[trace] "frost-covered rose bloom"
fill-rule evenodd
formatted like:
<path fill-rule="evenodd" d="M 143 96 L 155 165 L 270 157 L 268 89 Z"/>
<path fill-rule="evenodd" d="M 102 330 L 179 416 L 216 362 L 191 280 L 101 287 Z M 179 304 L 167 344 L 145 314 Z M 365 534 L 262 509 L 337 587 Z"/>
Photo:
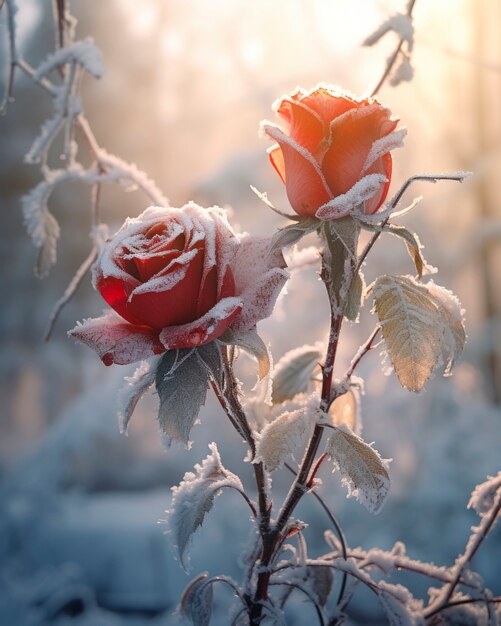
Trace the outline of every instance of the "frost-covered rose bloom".
<path fill-rule="evenodd" d="M 103 317 L 86 320 L 69 333 L 95 350 L 106 365 L 131 363 L 176 348 L 198 347 L 217 338 L 231 326 L 235 331 L 252 329 L 258 321 L 270 315 L 277 296 L 287 278 L 282 253 L 269 251 L 269 240 L 234 234 L 223 210 L 217 207 L 204 209 L 192 202 L 179 209 L 151 207 L 136 218 L 128 219 L 119 231 L 107 241 L 93 270 L 93 284 L 114 311 L 107 311 Z"/>
<path fill-rule="evenodd" d="M 307 92 L 299 88 L 289 96 L 284 96 L 274 103 L 274 109 L 281 120 L 283 128 L 266 121 L 261 124 L 262 131 L 278 143 L 269 149 L 270 161 L 286 186 L 288 198 L 294 210 L 301 216 L 334 219 L 347 215 L 354 207 L 362 205 L 365 214 L 374 214 L 384 201 L 388 192 L 392 171 L 392 158 L 389 151 L 400 145 L 406 130 L 394 131 L 399 120 L 392 120 L 390 111 L 371 98 L 358 100 L 332 86 L 320 86 Z"/>

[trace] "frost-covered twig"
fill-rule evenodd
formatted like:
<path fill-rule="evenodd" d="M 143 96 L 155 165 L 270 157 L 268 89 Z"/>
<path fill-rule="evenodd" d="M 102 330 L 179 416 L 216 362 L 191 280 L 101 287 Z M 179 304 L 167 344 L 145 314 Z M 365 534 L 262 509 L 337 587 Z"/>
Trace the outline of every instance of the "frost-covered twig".
<path fill-rule="evenodd" d="M 467 178 L 471 176 L 471 172 L 460 171 L 447 174 L 422 174 L 409 177 L 393 197 L 388 204 L 388 210 L 381 222 L 377 231 L 373 234 L 360 255 L 357 264 L 357 271 L 362 267 L 370 251 L 388 223 L 393 211 L 397 206 L 404 194 L 413 182 L 422 181 L 436 183 L 441 180 L 447 180 L 456 181 L 461 183 Z"/>
<path fill-rule="evenodd" d="M 401 36 L 394 52 L 388 59 L 387 64 L 383 73 L 377 84 L 371 92 L 371 96 L 375 96 L 379 91 L 389 76 L 393 68 L 401 53 L 404 42 L 408 40 L 406 36 Z M 409 0 L 406 13 L 407 17 L 411 18 L 414 7 L 416 0 Z"/>
<path fill-rule="evenodd" d="M 473 528 L 465 550 L 464 554 L 457 559 L 452 580 L 444 586 L 433 604 L 429 608 L 426 614 L 428 616 L 440 612 L 450 601 L 458 584 L 460 584 L 461 578 L 467 567 L 474 557 L 499 517 L 501 512 L 501 487 L 497 487 L 491 507 L 485 512 L 479 512 L 482 516 L 479 525 Z"/>
<path fill-rule="evenodd" d="M 349 381 L 353 374 L 356 368 L 364 356 L 374 347 L 373 343 L 379 333 L 381 328 L 378 324 L 373 330 L 366 341 L 361 346 L 352 360 L 350 365 L 344 375 L 343 380 L 345 381 Z"/>

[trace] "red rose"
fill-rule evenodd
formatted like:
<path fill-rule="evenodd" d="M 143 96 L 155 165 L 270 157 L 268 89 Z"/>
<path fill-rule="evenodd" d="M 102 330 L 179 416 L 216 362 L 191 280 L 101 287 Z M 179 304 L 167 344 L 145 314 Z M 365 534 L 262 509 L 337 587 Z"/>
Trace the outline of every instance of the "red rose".
<path fill-rule="evenodd" d="M 259 320 L 270 315 L 276 298 L 287 277 L 281 253 L 269 252 L 269 240 L 251 238 L 246 235 L 238 236 L 233 232 L 222 209 L 216 207 L 204 209 L 191 202 L 181 209 L 152 207 L 134 219 L 128 219 L 120 230 L 105 244 L 93 271 L 94 286 L 116 313 L 109 311 L 102 318 L 87 320 L 69 333 L 94 349 L 106 365 L 131 363 L 171 349 L 200 346 L 217 338 L 230 326 L 236 330 L 249 330 Z"/>
<path fill-rule="evenodd" d="M 320 86 L 309 92 L 298 89 L 289 96 L 284 96 L 274 104 L 274 108 L 286 127 L 286 131 L 266 121 L 262 123 L 262 130 L 279 144 L 269 150 L 270 161 L 285 184 L 288 197 L 293 208 L 300 216 L 315 216 L 321 219 L 335 219 L 348 214 L 355 207 L 363 204 L 365 214 L 374 214 L 384 201 L 389 188 L 392 170 L 392 159 L 390 151 L 401 144 L 405 130 L 393 132 L 399 120 L 390 120 L 391 112 L 373 99 L 358 100 L 330 86 Z"/>

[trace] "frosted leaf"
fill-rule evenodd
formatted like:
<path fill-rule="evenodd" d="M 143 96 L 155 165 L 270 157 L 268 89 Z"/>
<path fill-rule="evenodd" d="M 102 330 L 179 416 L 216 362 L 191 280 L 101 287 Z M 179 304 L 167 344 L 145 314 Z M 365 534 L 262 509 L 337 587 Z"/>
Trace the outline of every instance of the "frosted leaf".
<path fill-rule="evenodd" d="M 488 477 L 488 480 L 476 486 L 472 493 L 468 506 L 468 508 L 472 508 L 482 517 L 491 510 L 494 504 L 496 495 L 501 489 L 501 471 L 495 477 Z"/>
<path fill-rule="evenodd" d="M 400 383 L 411 391 L 420 391 L 437 365 L 441 356 L 445 321 L 437 305 L 430 295 L 425 285 L 420 284 L 410 276 L 392 276 L 386 275 L 378 278 L 373 289 L 376 311 L 382 328 L 382 332 L 391 361 Z"/>
<path fill-rule="evenodd" d="M 407 134 L 407 129 L 403 128 L 382 137 L 374 142 L 369 153 L 362 169 L 362 173 L 366 171 L 380 158 L 385 154 L 395 149 L 403 146 L 403 140 Z"/>
<path fill-rule="evenodd" d="M 386 461 L 381 458 L 378 452 L 353 432 L 349 428 L 345 423 L 335 428 L 327 443 L 326 452 L 342 475 L 342 483 L 348 487 L 348 497 L 355 497 L 371 512 L 376 513 L 380 511 L 389 490 L 390 484 Z"/>
<path fill-rule="evenodd" d="M 25 225 L 30 236 L 34 244 L 39 250 L 36 266 L 36 272 L 38 276 L 43 277 L 47 275 L 50 269 L 56 263 L 56 253 L 57 241 L 60 234 L 60 230 L 58 222 L 50 212 L 47 205 L 47 201 L 52 189 L 52 185 L 44 180 L 24 196 L 21 201 Z"/>
<path fill-rule="evenodd" d="M 270 374 L 271 358 L 271 354 L 269 349 L 258 334 L 256 328 L 244 331 L 237 331 L 229 327 L 218 340 L 225 344 L 238 346 L 254 357 L 258 363 L 258 377 L 260 381 Z"/>
<path fill-rule="evenodd" d="M 242 310 L 232 325 L 235 330 L 248 330 L 254 327 L 257 322 L 271 315 L 277 298 L 289 276 L 285 269 L 285 262 L 281 251 L 271 249 L 271 239 L 252 236 L 245 234 L 240 237 L 240 245 L 231 266 L 235 282 L 236 295 L 242 300 Z"/>
<path fill-rule="evenodd" d="M 305 445 L 313 431 L 316 415 L 308 406 L 291 412 L 284 412 L 273 421 L 265 426 L 257 442 L 255 462 L 263 462 L 270 471 L 274 470 L 283 465 L 289 456 L 293 455 Z"/>
<path fill-rule="evenodd" d="M 119 391 L 118 400 L 118 415 L 120 431 L 123 435 L 127 433 L 128 424 L 138 402 L 141 398 L 153 384 L 155 381 L 156 371 L 161 357 L 156 357 L 145 361 L 141 362 L 131 377 L 125 377 L 126 385 Z"/>
<path fill-rule="evenodd" d="M 299 393 L 306 392 L 311 384 L 311 379 L 313 371 L 321 358 L 321 351 L 320 344 L 313 345 L 305 345 L 287 352 L 278 362 L 275 367 L 273 373 L 273 380 L 272 403 L 278 404 L 291 399 Z"/>
<path fill-rule="evenodd" d="M 208 575 L 206 571 L 195 578 L 185 589 L 181 598 L 179 609 L 179 613 L 190 620 L 194 626 L 209 626 L 212 614 L 213 589 L 211 584 L 206 584 Z"/>
<path fill-rule="evenodd" d="M 116 364 L 125 365 L 143 360 L 163 352 L 164 348 L 159 341 L 156 331 L 146 326 L 134 325 L 124 320 L 113 311 L 108 309 L 102 317 L 86 319 L 68 332 L 68 335 L 75 338 L 94 350 L 106 365 Z"/>
<path fill-rule="evenodd" d="M 360 400 L 358 394 L 355 389 L 351 388 L 345 393 L 336 398 L 329 408 L 328 414 L 332 425 L 337 426 L 345 425 L 356 434 L 360 434 L 361 429 L 360 408 Z"/>
<path fill-rule="evenodd" d="M 402 39 L 408 42 L 409 47 L 412 47 L 414 32 L 414 28 L 412 19 L 409 15 L 397 13 L 386 20 L 369 36 L 363 41 L 363 46 L 372 46 L 380 40 L 385 35 L 389 32 L 393 31 Z"/>
<path fill-rule="evenodd" d="M 190 539 L 193 534 L 203 523 L 205 515 L 212 509 L 214 498 L 219 495 L 223 487 L 228 487 L 243 491 L 243 487 L 239 478 L 223 466 L 215 443 L 211 443 L 209 447 L 211 452 L 201 464 L 195 465 L 194 472 L 186 472 L 180 485 L 171 489 L 173 495 L 167 519 L 168 531 L 177 550 L 182 567 L 186 570 L 185 553 Z"/>
<path fill-rule="evenodd" d="M 53 105 L 54 111 L 53 116 L 44 122 L 41 127 L 40 132 L 33 142 L 28 152 L 25 156 L 25 162 L 30 163 L 37 163 L 41 161 L 46 153 L 55 137 L 65 124 L 81 113 L 82 107 L 80 99 L 76 96 L 72 95 L 73 83 L 76 80 L 75 75 L 69 75 L 68 80 L 64 85 L 55 89 L 53 100 Z"/>
<path fill-rule="evenodd" d="M 382 174 L 370 174 L 365 176 L 354 184 L 349 191 L 336 197 L 323 205 L 316 211 L 315 215 L 318 219 L 326 221 L 331 220 L 335 220 L 348 215 L 357 207 L 374 196 L 387 181 L 387 177 Z"/>
<path fill-rule="evenodd" d="M 315 218 L 309 217 L 288 225 L 278 230 L 274 235 L 272 239 L 271 246 L 271 250 L 280 250 L 283 248 L 291 246 L 299 242 L 301 238 L 313 232 L 319 228 L 320 222 Z"/>
<path fill-rule="evenodd" d="M 453 369 L 456 359 L 462 354 L 466 340 L 466 334 L 464 324 L 464 312 L 458 299 L 452 292 L 436 284 L 431 280 L 425 285 L 429 293 L 438 307 L 444 321 L 444 335 L 442 344 L 446 358 L 445 375 L 449 375 Z"/>
<path fill-rule="evenodd" d="M 103 72 L 101 51 L 93 44 L 92 39 L 84 39 L 86 40 L 76 42 L 70 46 L 64 47 L 49 55 L 40 65 L 37 69 L 34 76 L 34 80 L 38 81 L 45 77 L 52 71 L 63 65 L 72 62 L 76 62 L 95 78 L 101 78 Z"/>
<path fill-rule="evenodd" d="M 413 79 L 414 73 L 414 69 L 412 65 L 409 57 L 407 54 L 401 53 L 397 64 L 392 71 L 389 80 L 389 84 L 393 87 L 397 86 L 403 82 L 409 82 Z"/>
<path fill-rule="evenodd" d="M 205 403 L 207 391 L 209 386 L 209 373 L 208 362 L 219 359 L 219 350 L 214 342 L 196 349 L 182 349 L 168 351 L 162 358 L 158 366 L 156 374 L 156 387 L 160 401 L 158 418 L 163 432 L 168 437 L 168 441 L 178 441 L 188 445 L 190 431 L 197 419 L 201 406 Z M 202 357 L 198 356 L 197 351 L 201 351 Z"/>

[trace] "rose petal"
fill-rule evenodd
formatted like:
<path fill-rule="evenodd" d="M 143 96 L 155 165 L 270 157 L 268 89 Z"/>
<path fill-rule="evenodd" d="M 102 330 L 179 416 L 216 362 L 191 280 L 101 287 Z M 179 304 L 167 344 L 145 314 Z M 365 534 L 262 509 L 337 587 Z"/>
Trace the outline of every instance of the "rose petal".
<path fill-rule="evenodd" d="M 325 86 L 320 86 L 305 94 L 300 97 L 302 103 L 317 113 L 322 120 L 329 122 L 338 117 L 347 111 L 361 105 L 346 95 L 342 95 L 332 88 Z"/>
<path fill-rule="evenodd" d="M 261 127 L 267 134 L 279 144 L 283 154 L 285 174 L 285 181 L 287 194 L 292 207 L 300 216 L 313 216 L 318 207 L 328 201 L 332 195 L 318 164 L 313 155 L 285 134 L 276 126 L 266 124 Z"/>
<path fill-rule="evenodd" d="M 166 350 L 178 348 L 186 348 L 197 347 L 218 338 L 232 323 L 242 308 L 242 304 L 239 298 L 232 297 L 226 298 L 217 303 L 211 310 L 199 319 L 191 323 L 164 328 L 160 334 L 160 339 Z"/>
<path fill-rule="evenodd" d="M 383 184 L 378 192 L 371 198 L 364 203 L 364 212 L 367 216 L 376 213 L 385 200 L 387 196 L 391 181 L 393 160 L 390 153 L 386 153 L 369 168 L 368 173 L 382 173 L 388 180 Z"/>
<path fill-rule="evenodd" d="M 259 321 L 271 315 L 275 302 L 289 275 L 285 269 L 285 261 L 280 250 L 271 250 L 271 238 L 253 237 L 246 234 L 241 236 L 241 244 L 232 267 L 235 283 L 236 295 L 242 300 L 242 310 L 231 327 L 237 330 L 247 330 L 253 327 Z"/>
<path fill-rule="evenodd" d="M 163 277 L 157 277 L 148 282 L 141 285 L 131 294 L 127 303 L 127 312 L 152 328 L 160 330 L 166 326 L 184 324 L 197 318 L 197 303 L 203 268 L 203 256 L 200 252 L 186 264 L 172 270 Z"/>
<path fill-rule="evenodd" d="M 374 104 L 367 106 L 350 110 L 335 120 L 331 125 L 331 146 L 325 155 L 322 164 L 322 170 L 332 191 L 335 196 L 346 193 L 361 177 L 365 162 L 375 141 L 393 131 L 398 121 L 388 119 L 391 111 L 379 105 Z"/>
<path fill-rule="evenodd" d="M 324 140 L 328 130 L 328 119 L 326 125 L 318 113 L 308 107 L 304 102 L 286 97 L 279 102 L 277 110 L 277 114 L 287 122 L 289 136 L 313 155 L 317 159 L 322 156 L 325 150 Z"/>
<path fill-rule="evenodd" d="M 103 277 L 101 273 L 95 272 L 94 279 L 95 286 L 107 303 L 123 318 L 132 324 L 143 324 L 143 322 L 134 316 L 128 307 L 128 298 L 130 293 L 139 283 L 131 278 L 127 281 L 111 276 L 107 277 Z"/>
<path fill-rule="evenodd" d="M 165 352 L 165 348 L 159 340 L 158 335 L 154 330 L 145 326 L 134 325 L 124 321 L 112 311 L 108 311 L 105 315 L 99 318 L 85 320 L 74 328 L 68 334 L 95 350 L 105 365 L 133 363 L 150 357 Z"/>

